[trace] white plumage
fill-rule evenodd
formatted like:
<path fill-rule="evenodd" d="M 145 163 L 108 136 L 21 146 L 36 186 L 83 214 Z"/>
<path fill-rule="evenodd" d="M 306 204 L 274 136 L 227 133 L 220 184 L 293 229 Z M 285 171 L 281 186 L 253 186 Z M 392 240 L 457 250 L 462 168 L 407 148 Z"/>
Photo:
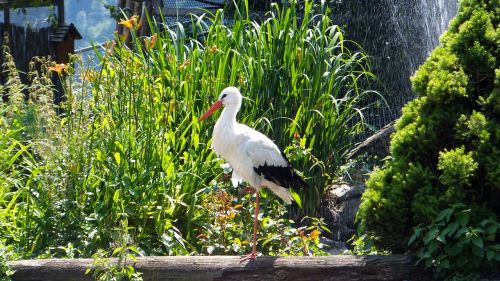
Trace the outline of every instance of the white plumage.
<path fill-rule="evenodd" d="M 201 121 L 208 117 L 220 107 L 224 106 L 224 109 L 213 130 L 212 148 L 216 154 L 226 160 L 233 167 L 232 181 L 234 185 L 243 180 L 249 183 L 256 191 L 256 198 L 257 202 L 254 225 L 254 247 L 251 255 L 245 256 L 243 260 L 256 258 L 255 247 L 256 223 L 258 211 L 259 191 L 261 187 L 267 187 L 282 199 L 285 203 L 290 204 L 293 199 L 288 189 L 293 186 L 304 186 L 306 185 L 302 178 L 296 173 L 290 165 L 286 157 L 276 145 L 267 137 L 263 134 L 247 126 L 236 121 L 236 116 L 241 106 L 242 98 L 241 94 L 237 88 L 233 87 L 228 87 L 222 91 L 217 101 L 198 121 Z"/>
<path fill-rule="evenodd" d="M 230 124 L 231 120 L 224 118 L 228 108 L 226 107 L 223 112 L 214 129 L 212 143 L 214 152 L 228 162 L 233 169 L 232 179 L 233 183 L 238 182 L 245 181 L 258 190 L 262 187 L 268 187 L 289 205 L 291 201 L 289 190 L 265 179 L 263 175 L 257 174 L 254 168 L 266 165 L 281 167 L 288 167 L 288 162 L 282 156 L 280 151 L 276 145 L 264 135 L 242 124 Z"/>

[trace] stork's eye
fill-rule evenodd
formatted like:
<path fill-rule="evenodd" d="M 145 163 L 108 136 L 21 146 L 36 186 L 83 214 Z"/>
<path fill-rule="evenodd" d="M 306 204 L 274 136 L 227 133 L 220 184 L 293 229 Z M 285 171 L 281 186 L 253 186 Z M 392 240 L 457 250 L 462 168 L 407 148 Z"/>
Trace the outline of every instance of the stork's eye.
<path fill-rule="evenodd" d="M 227 95 L 228 94 L 223 94 L 221 98 L 222 99 L 224 99 Z"/>

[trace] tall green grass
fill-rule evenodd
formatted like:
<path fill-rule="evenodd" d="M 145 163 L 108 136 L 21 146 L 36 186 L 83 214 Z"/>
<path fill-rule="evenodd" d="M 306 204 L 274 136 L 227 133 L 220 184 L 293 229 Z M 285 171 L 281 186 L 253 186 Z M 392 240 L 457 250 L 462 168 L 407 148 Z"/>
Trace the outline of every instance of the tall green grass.
<path fill-rule="evenodd" d="M 197 21 L 194 30 L 195 38 L 203 37 L 203 48 L 199 42 L 192 40 L 189 45 L 194 46 L 193 54 L 203 51 L 203 56 L 192 61 L 198 60 L 198 64 L 193 64 L 193 69 L 199 69 L 201 73 L 213 73 L 214 86 L 201 87 L 200 93 L 206 93 L 214 99 L 222 88 L 229 85 L 235 85 L 240 88 L 246 99 L 239 117 L 241 121 L 266 133 L 292 156 L 296 168 L 303 172 L 312 188 L 306 193 L 307 205 L 311 210 L 316 206 L 326 184 L 343 175 L 350 162 L 349 153 L 352 149 L 357 137 L 365 128 L 363 111 L 367 108 L 367 95 L 379 95 L 374 92 L 362 89 L 361 85 L 368 85 L 373 76 L 369 71 L 368 60 L 365 54 L 358 52 L 352 52 L 345 46 L 346 42 L 339 27 L 331 22 L 328 16 L 329 11 L 322 7 L 324 13 L 312 13 L 313 5 L 306 1 L 303 13 L 298 13 L 296 7 L 281 8 L 277 5 L 259 22 L 251 20 L 245 9 L 237 10 L 234 25 L 230 27 L 224 25 L 225 19 L 223 13 L 216 13 L 210 21 L 210 27 L 203 26 L 201 19 Z M 298 136 L 299 151 L 291 145 Z M 215 46 L 218 50 L 215 54 L 211 51 Z M 203 76 L 197 79 L 204 81 Z M 208 28 L 207 34 L 202 32 Z"/>
<path fill-rule="evenodd" d="M 225 186 L 221 163 L 210 150 L 211 133 L 215 118 L 200 124 L 196 120 L 226 86 L 237 86 L 245 97 L 239 120 L 266 133 L 290 156 L 295 167 L 303 173 L 311 187 L 304 194 L 307 210 L 314 211 L 326 184 L 343 174 L 350 161 L 348 154 L 354 145 L 354 138 L 364 130 L 363 108 L 365 96 L 372 94 L 359 86 L 370 80 L 366 57 L 361 53 L 351 53 L 345 46 L 341 30 L 329 20 L 328 13 L 312 13 L 312 4 L 307 2 L 303 16 L 298 14 L 294 6 L 282 8 L 276 5 L 261 21 L 253 21 L 244 9 L 237 10 L 229 25 L 223 11 L 194 18 L 189 28 L 179 24 L 173 28 L 149 19 L 150 30 L 157 35 L 157 43 L 151 47 L 151 38 L 138 38 L 131 29 L 132 44 L 126 46 L 118 37 L 102 54 L 98 51 L 98 66 L 83 66 L 77 71 L 71 68 L 59 77 L 65 89 L 66 99 L 59 108 L 50 103 L 52 88 L 46 63 L 40 62 L 33 66 L 30 85 L 23 85 L 12 76 L 11 83 L 1 90 L 11 97 L 12 102 L 0 104 L 1 149 L 0 210 L 0 239 L 7 245 L 14 245 L 22 257 L 65 256 L 71 257 L 90 256 L 99 249 L 122 249 L 128 245 L 137 245 L 138 252 L 149 255 L 189 254 L 202 252 L 197 235 L 210 227 L 210 215 L 204 204 L 214 188 Z M 22 86 L 32 93 L 28 104 L 17 98 Z M 16 72 L 5 65 L 4 70 Z M 12 107 L 16 107 L 16 114 L 12 115 Z"/>

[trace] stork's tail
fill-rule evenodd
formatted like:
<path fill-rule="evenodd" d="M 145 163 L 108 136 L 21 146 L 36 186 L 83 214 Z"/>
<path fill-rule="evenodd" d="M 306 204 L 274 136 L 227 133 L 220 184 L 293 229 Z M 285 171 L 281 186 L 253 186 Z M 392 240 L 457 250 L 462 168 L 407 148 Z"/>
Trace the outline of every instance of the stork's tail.
<path fill-rule="evenodd" d="M 289 189 L 279 186 L 273 183 L 269 184 L 268 183 L 268 188 L 279 197 L 287 204 L 291 204 L 294 199 L 293 198 L 291 194 Z"/>
<path fill-rule="evenodd" d="M 298 188 L 308 188 L 308 185 L 302 177 L 295 171 L 293 171 L 293 175 L 292 186 Z"/>

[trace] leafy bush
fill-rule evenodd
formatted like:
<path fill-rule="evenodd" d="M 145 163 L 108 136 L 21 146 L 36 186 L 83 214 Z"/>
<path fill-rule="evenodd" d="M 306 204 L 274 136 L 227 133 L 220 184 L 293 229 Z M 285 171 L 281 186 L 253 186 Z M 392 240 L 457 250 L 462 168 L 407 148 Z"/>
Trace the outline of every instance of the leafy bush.
<path fill-rule="evenodd" d="M 245 194 L 231 186 L 229 179 L 231 174 L 225 174 L 222 182 L 216 183 L 207 191 L 209 195 L 204 198 L 202 205 L 207 211 L 206 217 L 203 221 L 209 225 L 198 228 L 199 243 L 203 253 L 211 255 L 219 254 L 232 255 L 251 251 L 252 232 L 255 203 L 249 194 Z M 301 227 L 296 227 L 296 222 L 290 219 L 286 219 L 286 208 L 264 189 L 261 198 L 261 204 L 264 210 L 261 214 L 259 230 L 257 239 L 259 247 L 263 255 L 282 256 L 295 255 L 325 255 L 326 253 L 322 250 L 323 246 L 320 242 L 319 236 L 323 230 L 328 231 L 322 219 L 312 218 L 307 217 L 302 220 Z M 227 167 L 223 170 L 228 173 L 229 169 Z"/>
<path fill-rule="evenodd" d="M 0 281 L 9 281 L 11 280 L 10 276 L 14 275 L 14 271 L 8 266 L 7 261 L 9 260 L 9 256 L 5 247 L 1 242 L 0 245 Z"/>
<path fill-rule="evenodd" d="M 358 216 L 360 233 L 366 233 L 380 249 L 402 252 L 408 250 L 407 241 L 412 237 L 412 245 L 421 259 L 434 268 L 443 276 L 449 276 L 450 272 L 463 273 L 498 267 L 497 255 L 490 251 L 498 247 L 500 240 L 500 232 L 496 226 L 499 213 L 500 185 L 498 178 L 500 171 L 500 96 L 499 25 L 498 1 L 480 0 L 462 0 L 457 17 L 450 22 L 450 28 L 441 38 L 442 44 L 434 50 L 412 78 L 413 88 L 418 97 L 403 108 L 403 113 L 396 125 L 396 131 L 391 140 L 391 155 L 382 168 L 373 172 L 367 183 L 368 188 L 363 197 Z M 467 266 L 458 266 L 456 249 L 463 249 L 458 258 L 467 261 Z M 460 204 L 461 209 L 447 209 L 456 204 Z"/>
<path fill-rule="evenodd" d="M 424 261 L 426 267 L 434 267 L 436 271 L 440 276 L 445 277 L 451 273 L 462 273 L 457 276 L 470 280 L 479 277 L 477 273 L 477 269 L 483 267 L 492 267 L 496 263 L 500 262 L 500 243 L 495 241 L 500 224 L 495 220 L 489 217 L 483 220 L 479 214 L 472 209 L 467 209 L 465 205 L 456 204 L 452 208 L 448 208 L 440 212 L 430 225 L 426 226 L 422 225 L 417 226 L 412 236 L 410 237 L 409 244 L 417 244 L 418 249 L 417 254 L 419 261 Z"/>

